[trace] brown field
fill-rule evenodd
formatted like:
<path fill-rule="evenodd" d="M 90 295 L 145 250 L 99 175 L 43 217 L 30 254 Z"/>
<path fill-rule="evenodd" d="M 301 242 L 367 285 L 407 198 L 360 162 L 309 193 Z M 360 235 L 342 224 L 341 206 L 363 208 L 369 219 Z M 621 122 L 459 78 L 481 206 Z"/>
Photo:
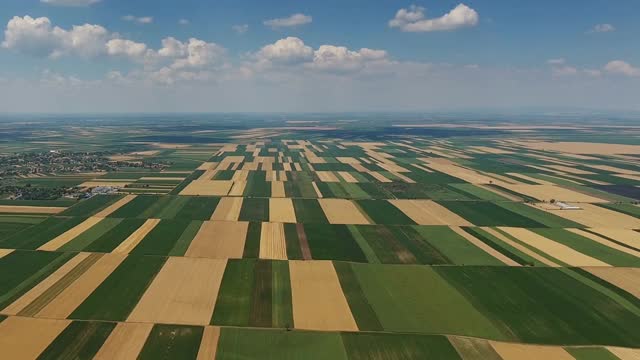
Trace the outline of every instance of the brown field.
<path fill-rule="evenodd" d="M 284 227 L 282 223 L 264 222 L 263 221 L 261 231 L 259 257 L 263 259 L 268 259 L 287 260 L 286 244 L 285 239 Z"/>
<path fill-rule="evenodd" d="M 511 154 L 514 152 L 494 147 L 482 146 L 471 146 L 468 148 L 479 151 L 483 153 L 494 154 Z"/>
<path fill-rule="evenodd" d="M 516 142 L 521 146 L 531 149 L 547 151 L 551 151 L 574 154 L 599 155 L 636 154 L 634 155 L 640 154 L 640 145 L 634 145 L 613 144 L 601 143 L 573 142 L 544 142 L 526 141 L 524 142 Z"/>
<path fill-rule="evenodd" d="M 208 221 L 203 223 L 200 229 L 194 238 L 184 256 L 193 257 L 202 257 L 216 259 L 242 258 L 249 222 L 212 221 Z"/>
<path fill-rule="evenodd" d="M 11 315 L 17 315 L 39 297 L 52 286 L 65 276 L 90 255 L 89 253 L 79 253 L 68 261 L 54 272 L 23 295 L 1 311 L 2 314 Z"/>
<path fill-rule="evenodd" d="M 210 322 L 226 265 L 226 260 L 210 259 L 197 259 L 178 257 L 170 257 L 157 275 L 128 318 L 128 322 L 141 322 L 206 325 Z"/>
<path fill-rule="evenodd" d="M 275 181 L 271 182 L 271 197 L 274 198 L 282 198 L 286 197 L 286 195 L 283 181 Z"/>
<path fill-rule="evenodd" d="M 498 227 L 502 230 L 533 247 L 545 253 L 554 258 L 571 266 L 610 266 L 609 264 L 579 252 L 569 247 L 537 234 L 527 229 L 522 228 Z"/>
<path fill-rule="evenodd" d="M 549 201 L 553 199 L 558 201 L 586 203 L 595 203 L 608 202 L 602 199 L 564 188 L 559 186 L 551 185 L 537 185 L 519 184 L 515 185 L 504 183 L 501 186 L 512 191 L 535 198 L 541 201 Z"/>
<path fill-rule="evenodd" d="M 576 360 L 568 352 L 561 347 L 544 346 L 534 345 L 527 345 L 512 343 L 505 343 L 490 341 L 491 345 L 502 358 L 504 360 L 538 360 L 542 359 L 555 360 Z"/>
<path fill-rule="evenodd" d="M 243 198 L 239 197 L 222 197 L 220 201 L 211 217 L 211 220 L 224 221 L 237 221 L 240 213 L 243 201 Z"/>
<path fill-rule="evenodd" d="M 336 161 L 337 159 L 340 163 L 347 164 L 360 164 L 360 161 L 357 159 L 353 157 L 336 157 Z"/>
<path fill-rule="evenodd" d="M 122 253 L 127 254 L 133 250 L 148 234 L 154 228 L 160 223 L 160 219 L 147 219 L 145 222 L 113 250 L 114 253 Z"/>
<path fill-rule="evenodd" d="M 0 259 L 10 254 L 15 250 L 13 249 L 0 249 Z"/>
<path fill-rule="evenodd" d="M 43 308 L 36 316 L 46 318 L 67 318 L 124 260 L 127 255 L 121 254 L 105 254 L 83 274 Z"/>
<path fill-rule="evenodd" d="M 157 177 L 150 176 L 146 177 L 142 177 L 138 180 L 146 181 L 144 180 L 151 181 L 158 180 L 177 181 L 181 181 L 185 179 L 185 177 Z"/>
<path fill-rule="evenodd" d="M 196 169 L 199 170 L 203 170 L 207 171 L 208 170 L 212 170 L 216 168 L 218 164 L 217 162 L 204 162 Z"/>
<path fill-rule="evenodd" d="M 617 174 L 613 176 L 616 176 L 622 178 L 638 181 L 640 181 L 640 175 L 622 174 Z"/>
<path fill-rule="evenodd" d="M 290 261 L 289 266 L 291 274 L 291 285 L 294 324 L 297 329 L 358 331 L 357 326 L 344 295 L 332 262 L 328 261 Z"/>
<path fill-rule="evenodd" d="M 316 182 L 312 182 L 312 185 L 316 193 L 317 198 L 323 198 L 323 195 L 317 185 Z"/>
<path fill-rule="evenodd" d="M 50 251 L 54 251 L 61 247 L 81 234 L 98 223 L 103 220 L 103 218 L 95 217 L 90 217 L 78 225 L 69 230 L 46 243 L 38 248 L 37 250 Z"/>
<path fill-rule="evenodd" d="M 60 212 L 66 209 L 65 207 L 50 207 L 28 206 L 1 205 L 0 206 L 0 213 L 12 213 L 45 214 L 55 214 Z"/>
<path fill-rule="evenodd" d="M 17 317 L 10 317 L 0 323 L 0 341 L 1 357 L 5 359 L 36 359 L 72 321 L 66 320 L 40 319 Z"/>
<path fill-rule="evenodd" d="M 522 266 L 513 260 L 494 249 L 457 226 L 450 226 L 451 229 L 471 243 L 475 246 L 479 248 L 503 263 L 509 266 Z"/>
<path fill-rule="evenodd" d="M 331 224 L 371 224 L 368 220 L 354 203 L 345 199 L 318 199 L 319 202 L 327 218 Z"/>
<path fill-rule="evenodd" d="M 132 183 L 132 181 L 125 181 L 107 180 L 103 181 L 97 180 L 91 180 L 93 181 L 88 181 L 81 184 L 78 186 L 88 188 L 92 187 L 105 186 L 113 187 L 122 188 Z"/>
<path fill-rule="evenodd" d="M 192 195 L 215 196 L 224 196 L 228 194 L 233 184 L 233 181 L 227 180 L 194 180 L 181 191 L 179 195 Z"/>
<path fill-rule="evenodd" d="M 242 196 L 244 192 L 247 182 L 245 181 L 234 181 L 233 185 L 230 191 L 229 192 L 228 196 Z"/>
<path fill-rule="evenodd" d="M 319 180 L 323 182 L 338 182 L 340 181 L 334 173 L 330 171 L 316 171 L 316 175 L 317 175 Z"/>
<path fill-rule="evenodd" d="M 549 210 L 539 204 L 529 204 L 532 206 L 565 218 L 592 228 L 611 228 L 632 229 L 636 229 L 640 228 L 640 219 L 621 213 L 603 208 L 590 204 L 583 203 L 579 205 L 582 209 L 580 210 Z"/>
<path fill-rule="evenodd" d="M 640 234 L 632 230 L 618 229 L 589 229 L 596 232 L 601 235 L 606 236 L 620 242 L 624 243 L 633 247 L 634 246 L 640 245 L 640 242 L 629 241 L 632 239 L 640 235 Z M 580 229 L 566 229 L 581 236 L 588 238 L 601 244 L 617 250 L 640 258 L 640 251 L 626 247 L 594 234 Z"/>
<path fill-rule="evenodd" d="M 545 167 L 560 171 L 571 174 L 578 175 L 587 175 L 596 174 L 593 172 L 587 171 L 575 168 L 576 167 L 561 165 L 545 165 Z"/>
<path fill-rule="evenodd" d="M 640 175 L 640 172 L 632 170 L 606 165 L 594 165 L 586 164 L 588 167 L 600 170 L 606 171 L 610 173 L 620 174 L 635 175 Z"/>
<path fill-rule="evenodd" d="M 420 160 L 424 161 L 429 168 L 463 180 L 473 184 L 487 184 L 496 183 L 501 184 L 501 182 L 494 181 L 495 179 L 482 174 L 474 170 L 461 167 L 450 161 L 447 162 L 442 159 L 426 158 L 421 158 Z"/>
<path fill-rule="evenodd" d="M 137 196 L 135 195 L 126 195 L 126 196 L 107 207 L 96 214 L 93 216 L 96 217 L 102 218 L 106 217 L 131 201 Z"/>
<path fill-rule="evenodd" d="M 220 334 L 220 328 L 213 326 L 206 326 L 204 329 L 203 336 L 201 342 L 196 360 L 210 360 L 216 358 L 217 347 Z"/>
<path fill-rule="evenodd" d="M 344 179 L 347 183 L 358 183 L 359 181 L 352 175 L 349 172 L 345 171 L 338 171 L 338 175 Z"/>
<path fill-rule="evenodd" d="M 294 209 L 292 200 L 288 198 L 269 198 L 269 216 L 270 222 L 292 223 L 296 223 L 296 217 Z"/>
<path fill-rule="evenodd" d="M 472 226 L 472 224 L 465 219 L 447 209 L 441 205 L 431 200 L 405 200 L 393 199 L 395 200 L 387 200 L 419 225 L 444 225 L 467 226 Z"/>
<path fill-rule="evenodd" d="M 507 244 L 528 255 L 542 263 L 548 266 L 553 267 L 560 267 L 561 265 L 550 260 L 542 256 L 517 242 L 516 242 L 505 236 L 501 233 L 492 228 L 488 227 L 482 227 L 483 230 L 496 237 Z"/>
<path fill-rule="evenodd" d="M 510 175 L 516 177 L 533 182 L 542 185 L 556 185 L 552 182 L 532 177 L 524 174 L 516 173 L 507 173 L 507 175 Z"/>
<path fill-rule="evenodd" d="M 104 343 L 94 358 L 94 360 L 110 360 L 114 359 L 125 360 L 133 360 L 137 359 L 139 354 L 143 347 L 149 334 L 152 330 L 153 324 L 134 323 L 118 323 Z"/>
<path fill-rule="evenodd" d="M 601 267 L 594 267 L 592 268 L 584 268 L 589 272 L 622 289 L 626 291 L 640 299 L 640 268 L 633 268 L 611 267 L 607 268 Z"/>
<path fill-rule="evenodd" d="M 640 358 L 640 349 L 621 348 L 617 347 L 607 347 L 607 351 L 608 350 L 621 360 L 639 360 Z"/>
<path fill-rule="evenodd" d="M 392 182 L 392 181 L 380 173 L 375 171 L 369 171 L 368 173 L 378 181 L 385 183 Z"/>

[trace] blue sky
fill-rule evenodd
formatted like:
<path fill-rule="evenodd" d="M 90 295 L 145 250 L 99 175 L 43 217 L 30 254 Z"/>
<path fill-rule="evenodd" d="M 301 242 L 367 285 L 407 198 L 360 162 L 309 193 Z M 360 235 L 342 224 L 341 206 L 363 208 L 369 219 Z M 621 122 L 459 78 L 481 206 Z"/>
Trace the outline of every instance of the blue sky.
<path fill-rule="evenodd" d="M 3 27 L 0 50 L 0 100 L 0 111 L 14 112 L 154 111 L 418 111 L 435 109 L 545 107 L 590 108 L 639 110 L 640 85 L 639 4 L 636 0 L 542 1 L 470 0 L 466 1 L 330 0 L 322 1 L 194 0 L 3 0 L 0 4 L 0 23 Z"/>

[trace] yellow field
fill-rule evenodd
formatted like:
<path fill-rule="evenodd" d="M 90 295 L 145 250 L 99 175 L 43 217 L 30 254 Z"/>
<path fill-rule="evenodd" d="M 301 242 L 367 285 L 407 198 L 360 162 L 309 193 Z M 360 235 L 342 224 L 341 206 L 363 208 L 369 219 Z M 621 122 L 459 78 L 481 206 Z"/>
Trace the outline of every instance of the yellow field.
<path fill-rule="evenodd" d="M 327 218 L 331 224 L 368 224 L 370 223 L 357 206 L 351 201 L 343 199 L 318 199 L 319 202 Z"/>
<path fill-rule="evenodd" d="M 395 199 L 388 201 L 419 225 L 444 225 L 467 226 L 471 226 L 472 224 L 463 218 L 447 209 L 441 205 L 431 200 L 405 200 Z"/>
<path fill-rule="evenodd" d="M 160 222 L 160 219 L 148 219 L 137 229 L 113 250 L 114 253 L 122 253 L 127 254 L 133 250 Z"/>
<path fill-rule="evenodd" d="M 214 259 L 242 258 L 248 227 L 248 222 L 212 221 L 208 221 L 203 223 L 200 229 L 192 241 L 184 256 L 193 257 L 202 257 Z"/>
<path fill-rule="evenodd" d="M 343 292 L 333 265 L 330 261 L 289 261 L 290 270 L 294 326 L 298 329 L 348 331 L 358 331 L 357 326 Z"/>
<path fill-rule="evenodd" d="M 98 352 L 93 360 L 108 360 L 115 359 L 132 360 L 137 358 L 148 336 L 152 329 L 153 324 L 135 323 L 118 323 Z"/>
<path fill-rule="evenodd" d="M 67 208 L 63 207 L 50 207 L 28 206 L 0 205 L 0 213 L 14 213 L 37 214 L 55 214 L 63 211 Z"/>
<path fill-rule="evenodd" d="M 295 211 L 292 200 L 288 198 L 270 198 L 269 201 L 269 214 L 270 222 L 292 223 L 296 223 L 296 216 Z"/>
<path fill-rule="evenodd" d="M 108 216 L 117 210 L 131 201 L 137 196 L 135 195 L 126 195 L 126 196 L 107 207 L 96 214 L 93 216 L 96 217 L 103 218 Z"/>
<path fill-rule="evenodd" d="M 66 320 L 40 319 L 19 317 L 10 317 L 0 323 L 0 346 L 1 356 L 6 359 L 36 359 L 49 345 L 72 321 Z"/>
<path fill-rule="evenodd" d="M 282 223 L 274 223 L 270 222 L 268 223 L 262 223 L 261 232 L 260 243 L 259 258 L 266 259 L 287 260 L 286 243 L 285 238 L 284 227 Z"/>
<path fill-rule="evenodd" d="M 244 199 L 240 197 L 222 197 L 220 201 L 211 217 L 211 220 L 224 221 L 234 221 L 238 220 L 242 205 Z"/>
<path fill-rule="evenodd" d="M 95 217 L 91 217 L 76 226 L 39 247 L 38 250 L 50 251 L 54 251 L 61 247 L 81 234 L 98 223 L 103 220 L 103 218 Z"/>
<path fill-rule="evenodd" d="M 127 319 L 130 322 L 141 322 L 208 325 L 211 318 L 226 265 L 226 260 L 206 259 L 194 259 L 179 257 L 170 257 L 164 265 Z"/>
<path fill-rule="evenodd" d="M 224 196 L 228 194 L 233 184 L 233 181 L 227 180 L 194 180 L 181 191 L 179 195 L 190 195 L 213 196 Z"/>

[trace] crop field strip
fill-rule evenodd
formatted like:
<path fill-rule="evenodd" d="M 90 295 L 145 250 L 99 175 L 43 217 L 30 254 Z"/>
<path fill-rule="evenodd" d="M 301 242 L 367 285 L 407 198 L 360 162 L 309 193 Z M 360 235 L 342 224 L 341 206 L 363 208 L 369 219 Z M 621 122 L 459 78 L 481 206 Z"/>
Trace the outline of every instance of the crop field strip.
<path fill-rule="evenodd" d="M 131 182 L 116 195 L 100 195 L 75 203 L 33 203 L 31 212 L 12 203 L 0 203 L 0 228 L 15 229 L 0 232 L 0 274 L 0 310 L 0 347 L 19 358 L 199 358 L 232 359 L 236 358 L 409 359 L 417 358 L 470 359 L 632 359 L 640 355 L 637 328 L 640 318 L 640 211 L 632 187 L 640 186 L 640 169 L 614 153 L 606 159 L 538 149 L 529 144 L 500 140 L 433 140 L 416 138 L 409 140 L 365 142 L 333 140 L 267 140 L 236 144 L 228 143 L 192 153 L 186 148 L 164 150 L 151 156 L 181 159 L 165 173 L 109 173 L 90 182 Z M 36 342 L 29 333 L 40 334 Z"/>

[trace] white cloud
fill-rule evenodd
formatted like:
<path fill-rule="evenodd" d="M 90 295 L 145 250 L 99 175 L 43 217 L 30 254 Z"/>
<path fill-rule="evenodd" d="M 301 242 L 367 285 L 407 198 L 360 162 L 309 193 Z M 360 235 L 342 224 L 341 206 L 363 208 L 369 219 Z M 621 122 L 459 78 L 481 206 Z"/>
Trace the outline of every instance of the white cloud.
<path fill-rule="evenodd" d="M 403 31 L 408 32 L 421 32 L 444 31 L 454 30 L 459 28 L 476 26 L 479 21 L 479 15 L 475 10 L 461 3 L 449 12 L 441 17 L 429 19 L 425 19 L 425 8 L 412 5 L 409 9 L 402 9 L 398 10 L 395 16 L 388 24 L 390 28 L 398 28 Z"/>
<path fill-rule="evenodd" d="M 41 2 L 47 4 L 57 6 L 63 6 L 78 7 L 89 6 L 100 2 L 102 0 L 41 0 Z"/>
<path fill-rule="evenodd" d="M 622 75 L 630 77 L 640 77 L 640 68 L 634 66 L 624 61 L 619 60 L 611 61 L 604 66 L 604 70 L 609 73 L 614 74 Z"/>
<path fill-rule="evenodd" d="M 255 55 L 259 62 L 264 61 L 283 64 L 288 64 L 299 63 L 311 60 L 314 54 L 313 49 L 305 44 L 302 40 L 296 37 L 286 37 L 288 38 L 281 39 L 272 44 L 267 45 L 261 48 Z"/>
<path fill-rule="evenodd" d="M 131 15 L 126 15 L 122 17 L 123 20 L 140 24 L 149 24 L 153 22 L 153 17 L 149 16 L 138 17 Z"/>
<path fill-rule="evenodd" d="M 552 68 L 552 72 L 553 76 L 559 77 L 562 76 L 571 76 L 576 75 L 580 72 L 579 71 L 576 67 L 565 65 L 561 65 L 563 66 L 555 66 Z"/>
<path fill-rule="evenodd" d="M 612 32 L 616 30 L 614 26 L 610 24 L 606 23 L 602 23 L 604 24 L 597 24 L 588 32 L 591 33 L 601 33 Z"/>
<path fill-rule="evenodd" d="M 243 34 L 247 32 L 249 29 L 249 25 L 247 24 L 241 24 L 237 25 L 233 25 L 232 28 L 235 32 L 239 34 Z"/>
<path fill-rule="evenodd" d="M 547 60 L 547 64 L 552 65 L 562 65 L 566 63 L 566 60 L 563 58 L 554 58 L 556 59 L 551 59 Z"/>
<path fill-rule="evenodd" d="M 130 40 L 122 39 L 111 39 L 105 45 L 107 49 L 107 54 L 113 56 L 124 56 L 135 60 L 139 60 L 143 58 L 147 52 L 147 45 L 143 43 L 138 43 Z"/>
<path fill-rule="evenodd" d="M 104 52 L 104 46 L 109 36 L 108 32 L 103 26 L 87 24 L 78 26 L 73 26 L 71 30 L 66 30 L 52 25 L 47 17 L 33 18 L 29 16 L 21 17 L 16 16 L 9 21 L 5 30 L 5 39 L 2 43 L 2 47 L 35 56 L 42 56 L 59 57 L 65 55 L 78 55 L 86 57 L 91 57 L 99 55 Z"/>
<path fill-rule="evenodd" d="M 180 25 L 189 25 L 190 23 L 191 22 L 187 19 L 186 19 L 183 18 L 178 21 L 179 26 Z"/>
<path fill-rule="evenodd" d="M 355 51 L 342 46 L 322 45 L 314 53 L 313 63 L 306 65 L 310 68 L 317 70 L 331 72 L 349 72 L 361 70 L 370 63 L 385 61 L 389 58 L 386 51 L 382 50 L 376 50 L 365 48 Z"/>
<path fill-rule="evenodd" d="M 297 13 L 285 18 L 279 18 L 267 20 L 262 23 L 267 26 L 274 28 L 293 27 L 307 24 L 312 22 L 312 17 L 301 13 Z"/>

